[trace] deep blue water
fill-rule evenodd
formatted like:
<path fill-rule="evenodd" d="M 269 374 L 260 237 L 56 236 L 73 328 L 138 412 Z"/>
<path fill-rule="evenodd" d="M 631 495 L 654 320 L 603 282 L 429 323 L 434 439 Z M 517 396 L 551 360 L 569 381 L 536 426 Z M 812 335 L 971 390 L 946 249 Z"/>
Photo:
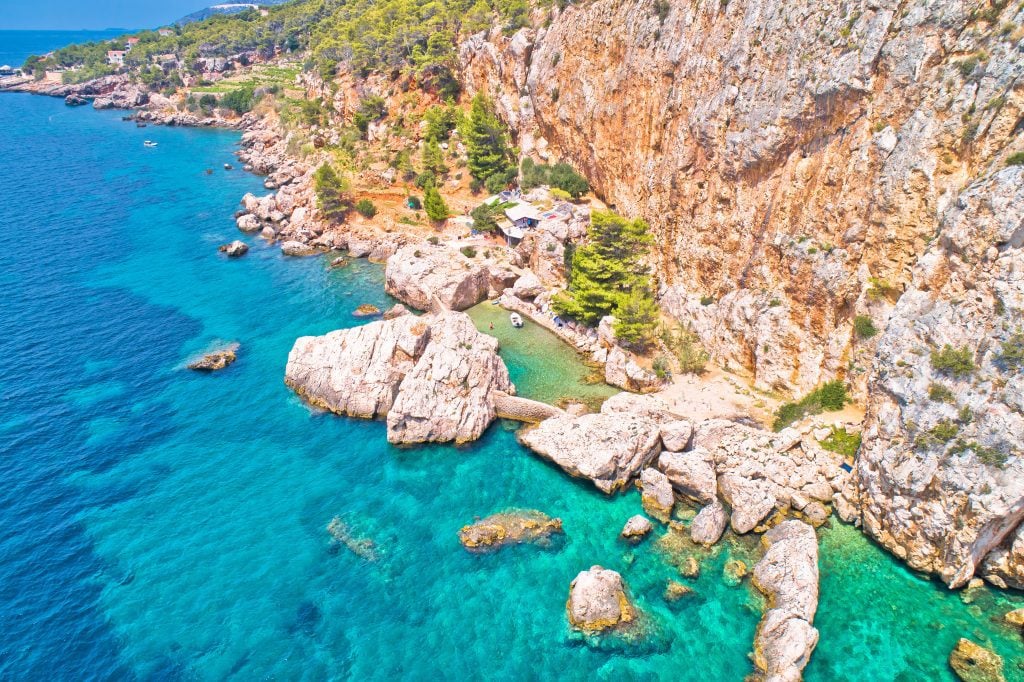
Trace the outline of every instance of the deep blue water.
<path fill-rule="evenodd" d="M 87 42 L 109 39 L 126 33 L 125 29 L 111 29 L 109 30 L 81 31 L 20 31 L 0 30 L 0 65 L 9 65 L 16 68 L 21 66 L 30 55 L 39 55 L 74 43 Z"/>
<path fill-rule="evenodd" d="M 380 268 L 362 261 L 332 272 L 322 258 L 288 259 L 256 238 L 247 257 L 230 261 L 217 254 L 216 245 L 240 237 L 231 218 L 242 193 L 261 189 L 258 177 L 219 170 L 235 148 L 237 133 L 136 127 L 117 113 L 67 108 L 57 99 L 0 94 L 0 224 L 8 233 L 0 268 L 0 679 L 592 679 L 739 680 L 751 670 L 748 655 L 762 604 L 747 584 L 728 588 L 721 568 L 731 556 L 757 559 L 749 543 L 728 541 L 704 560 L 695 595 L 671 606 L 661 594 L 686 548 L 652 539 L 633 549 L 616 539 L 623 522 L 641 509 L 635 492 L 607 499 L 519 447 L 510 424 L 498 424 L 473 446 L 400 449 L 386 445 L 383 425 L 311 412 L 282 383 L 286 355 L 295 337 L 358 324 L 350 313 L 362 302 L 387 305 Z M 809 680 L 952 679 L 944 659 L 960 635 L 990 643 L 1006 657 L 1008 678 L 1020 680 L 1021 637 L 996 621 L 1020 599 L 983 590 L 973 604 L 910 572 L 848 527 L 823 532 L 820 644 L 806 673 Z M 649 634 L 640 644 L 582 643 L 569 634 L 564 607 L 570 580 L 593 563 L 620 570 L 648 620 Z M 467 554 L 455 533 L 465 522 L 510 507 L 534 507 L 563 519 L 568 540 L 551 551 L 526 546 L 486 557 Z M 182 368 L 192 355 L 227 342 L 241 343 L 239 361 L 220 374 L 198 375 Z M 374 561 L 332 544 L 325 528 L 334 516 L 377 545 Z M 535 361 L 551 373 L 550 357 L 531 361 L 529 348 L 506 350 L 520 391 L 549 390 L 550 376 L 533 384 L 528 370 Z M 156 150 L 142 147 L 145 137 L 159 141 Z"/>

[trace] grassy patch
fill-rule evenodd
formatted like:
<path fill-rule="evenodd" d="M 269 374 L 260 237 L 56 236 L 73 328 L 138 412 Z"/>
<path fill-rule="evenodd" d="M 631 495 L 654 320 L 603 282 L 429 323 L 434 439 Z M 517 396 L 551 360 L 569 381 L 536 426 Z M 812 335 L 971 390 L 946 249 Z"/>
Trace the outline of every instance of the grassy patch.
<path fill-rule="evenodd" d="M 820 442 L 821 446 L 826 449 L 839 454 L 845 458 L 850 459 L 855 457 L 861 444 L 861 433 L 849 433 L 845 428 L 839 428 L 832 426 L 832 432 L 827 438 Z"/>

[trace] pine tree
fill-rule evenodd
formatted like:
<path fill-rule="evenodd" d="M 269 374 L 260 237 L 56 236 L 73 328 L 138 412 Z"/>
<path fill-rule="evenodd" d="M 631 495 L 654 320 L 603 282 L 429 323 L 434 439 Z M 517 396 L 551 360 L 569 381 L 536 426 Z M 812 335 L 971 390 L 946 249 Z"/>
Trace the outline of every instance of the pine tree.
<path fill-rule="evenodd" d="M 499 175 L 507 175 L 511 172 L 513 178 L 516 169 L 511 160 L 512 153 L 508 143 L 507 129 L 497 116 L 492 102 L 480 92 L 473 99 L 469 118 L 465 127 L 465 139 L 467 150 L 469 171 L 476 180 L 482 183 L 492 176 Z"/>
<path fill-rule="evenodd" d="M 423 168 L 424 172 L 429 172 L 438 177 L 442 177 L 447 174 L 448 169 L 444 161 L 442 151 L 437 140 L 432 138 L 427 141 L 424 147 L 423 156 Z"/>
<path fill-rule="evenodd" d="M 445 220 L 449 215 L 449 209 L 435 186 L 428 186 L 424 192 L 423 207 L 427 214 L 432 220 L 437 221 Z"/>
<path fill-rule="evenodd" d="M 641 277 L 627 295 L 622 296 L 614 311 L 615 319 L 614 329 L 617 339 L 640 348 L 646 348 L 652 342 L 657 326 L 659 310 L 651 292 L 649 277 Z"/>
<path fill-rule="evenodd" d="M 570 270 L 570 288 L 554 300 L 556 311 L 593 325 L 606 315 L 614 313 L 625 295 L 635 287 L 650 288 L 644 257 L 651 242 L 647 223 L 641 219 L 629 221 L 612 212 L 594 211 L 591 216 L 591 224 L 588 230 L 588 243 L 576 249 L 573 255 Z"/>
<path fill-rule="evenodd" d="M 350 183 L 346 177 L 338 175 L 329 163 L 325 162 L 314 174 L 314 189 L 319 210 L 329 221 L 341 222 L 352 205 L 352 200 Z"/>

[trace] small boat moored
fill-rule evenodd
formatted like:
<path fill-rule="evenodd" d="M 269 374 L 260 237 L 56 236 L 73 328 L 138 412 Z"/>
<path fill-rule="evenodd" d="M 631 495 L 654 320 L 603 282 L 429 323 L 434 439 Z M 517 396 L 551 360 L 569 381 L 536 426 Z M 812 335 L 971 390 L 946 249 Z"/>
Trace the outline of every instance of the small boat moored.
<path fill-rule="evenodd" d="M 520 328 L 524 325 L 522 317 L 516 312 L 512 312 L 509 319 L 513 327 Z"/>
<path fill-rule="evenodd" d="M 156 147 L 158 143 L 150 140 L 145 140 L 144 142 L 144 146 L 147 147 Z"/>

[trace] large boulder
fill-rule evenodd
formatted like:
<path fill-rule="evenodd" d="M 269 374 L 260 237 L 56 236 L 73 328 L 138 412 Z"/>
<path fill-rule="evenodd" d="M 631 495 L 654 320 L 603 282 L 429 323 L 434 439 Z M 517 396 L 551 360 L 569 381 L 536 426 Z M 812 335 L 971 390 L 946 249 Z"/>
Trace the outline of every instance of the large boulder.
<path fill-rule="evenodd" d="M 660 447 L 658 424 L 648 417 L 619 413 L 602 413 L 577 416 L 565 415 L 547 419 L 536 426 L 521 433 L 520 439 L 524 445 L 558 465 L 573 476 L 589 479 L 601 490 L 607 493 L 623 489 L 633 477 L 657 455 Z"/>
<path fill-rule="evenodd" d="M 675 503 L 675 499 L 672 484 L 664 473 L 652 467 L 648 467 L 642 471 L 639 482 L 642 504 L 645 511 L 652 516 L 661 521 L 666 522 L 670 519 Z"/>
<path fill-rule="evenodd" d="M 320 337 L 301 337 L 292 348 L 286 369 L 286 383 L 313 404 L 340 414 L 368 418 L 387 415 L 389 441 L 394 443 L 443 442 L 465 442 L 479 437 L 495 417 L 495 396 L 515 393 L 506 368 L 497 353 L 498 341 L 478 332 L 467 315 L 452 311 L 420 317 L 407 314 L 352 329 L 336 331 Z"/>
<path fill-rule="evenodd" d="M 753 583 L 768 598 L 769 608 L 760 622 L 755 639 L 754 663 L 767 679 L 782 682 L 798 682 L 818 641 L 818 631 L 812 626 L 818 603 L 819 576 L 817 539 L 813 528 L 801 521 L 791 520 L 782 523 L 768 531 L 761 540 L 767 548 L 766 553 L 754 568 Z"/>
<path fill-rule="evenodd" d="M 640 366 L 631 355 L 618 346 L 613 346 L 608 353 L 605 368 L 605 381 L 609 384 L 630 391 L 640 393 L 654 392 L 663 387 L 665 381 L 650 371 Z"/>
<path fill-rule="evenodd" d="M 716 499 L 702 508 L 691 523 L 690 529 L 691 541 L 708 547 L 718 542 L 724 532 L 729 521 L 729 516 L 721 503 Z"/>
<path fill-rule="evenodd" d="M 657 461 L 658 468 L 664 472 L 676 490 L 685 496 L 701 504 L 706 504 L 715 501 L 718 484 L 714 462 L 709 453 L 700 448 L 684 452 L 662 452 Z"/>
<path fill-rule="evenodd" d="M 581 571 L 571 583 L 567 609 L 569 620 L 573 627 L 588 633 L 597 633 L 609 630 L 631 622 L 636 618 L 636 609 L 627 596 L 624 583 L 619 573 L 594 565 L 587 571 Z"/>
<path fill-rule="evenodd" d="M 748 479 L 736 474 L 727 474 L 719 478 L 719 484 L 724 499 L 730 506 L 732 510 L 730 521 L 732 528 L 736 533 L 741 534 L 751 531 L 766 517 L 775 509 L 776 499 L 767 483 L 757 479 Z"/>
<path fill-rule="evenodd" d="M 385 291 L 408 305 L 421 310 L 432 310 L 438 301 L 445 307 L 455 310 L 464 310 L 486 300 L 490 287 L 490 275 L 486 267 L 469 259 L 454 249 L 420 244 L 402 247 L 387 259 L 385 271 Z"/>
<path fill-rule="evenodd" d="M 412 370 L 405 377 L 387 420 L 389 443 L 467 442 L 477 439 L 495 418 L 494 392 L 515 393 L 506 366 L 498 355 L 498 340 L 478 332 L 471 319 L 463 313 L 446 312 L 433 319 L 430 342 Z"/>
<path fill-rule="evenodd" d="M 323 336 L 298 338 L 290 352 L 285 374 L 285 383 L 313 405 L 344 415 L 366 418 L 385 416 L 392 406 L 403 378 L 411 371 L 430 341 L 432 328 L 428 321 L 407 314 L 388 321 L 379 321 L 355 328 L 331 332 Z"/>
<path fill-rule="evenodd" d="M 670 422 L 663 424 L 660 431 L 664 449 L 668 451 L 680 452 L 686 450 L 690 444 L 693 432 L 693 426 L 688 420 L 675 420 Z"/>
<path fill-rule="evenodd" d="M 629 518 L 621 531 L 620 536 L 632 542 L 637 542 L 650 533 L 653 529 L 653 525 L 647 518 L 640 514 L 637 514 Z"/>

